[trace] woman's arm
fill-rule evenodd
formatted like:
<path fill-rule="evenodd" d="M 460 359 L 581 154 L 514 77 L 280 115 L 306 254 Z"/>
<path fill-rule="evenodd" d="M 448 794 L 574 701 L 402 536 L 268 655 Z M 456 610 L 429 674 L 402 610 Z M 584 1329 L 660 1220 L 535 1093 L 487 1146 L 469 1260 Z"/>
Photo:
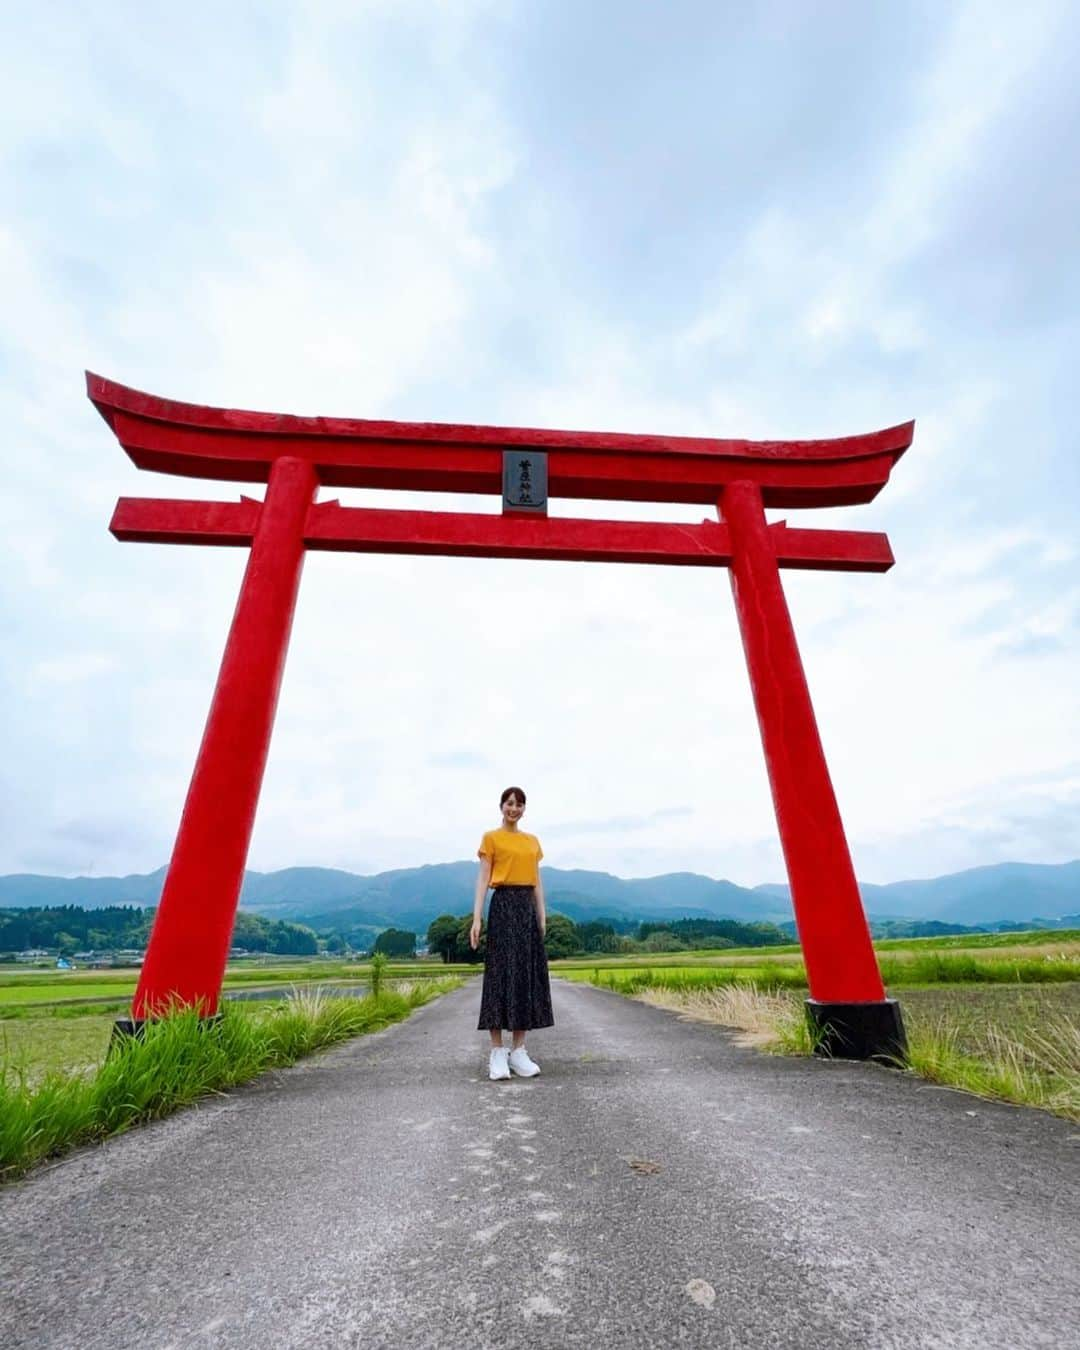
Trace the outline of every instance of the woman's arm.
<path fill-rule="evenodd" d="M 493 863 L 493 859 L 485 856 L 481 858 L 474 897 L 473 920 L 470 931 L 470 945 L 474 951 L 479 944 L 484 900 L 489 886 Z"/>
<path fill-rule="evenodd" d="M 546 931 L 546 915 L 545 900 L 541 875 L 538 866 L 537 873 L 537 883 L 535 889 L 535 903 L 538 922 L 542 936 Z"/>

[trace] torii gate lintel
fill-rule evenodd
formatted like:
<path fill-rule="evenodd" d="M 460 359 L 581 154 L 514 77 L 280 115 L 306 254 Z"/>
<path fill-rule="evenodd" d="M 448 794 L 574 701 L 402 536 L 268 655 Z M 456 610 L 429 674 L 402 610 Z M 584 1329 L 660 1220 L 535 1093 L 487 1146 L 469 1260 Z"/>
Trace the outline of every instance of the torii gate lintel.
<path fill-rule="evenodd" d="M 730 530 L 724 522 L 706 520 L 698 524 L 498 515 L 344 507 L 338 501 L 312 502 L 303 525 L 303 544 L 308 551 L 382 552 L 403 554 L 592 561 L 729 567 L 733 556 Z M 237 503 L 173 499 L 120 498 L 110 524 L 110 531 L 121 541 L 250 547 L 254 537 L 263 503 L 245 496 Z M 784 520 L 767 525 L 771 550 L 781 568 L 884 572 L 895 563 L 886 535 L 880 533 L 789 528 Z"/>

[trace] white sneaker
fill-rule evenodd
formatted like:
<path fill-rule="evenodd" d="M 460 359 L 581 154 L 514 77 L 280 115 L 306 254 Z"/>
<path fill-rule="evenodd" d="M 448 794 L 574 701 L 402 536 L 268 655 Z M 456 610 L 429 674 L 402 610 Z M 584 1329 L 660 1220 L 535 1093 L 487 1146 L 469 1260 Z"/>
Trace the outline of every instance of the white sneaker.
<path fill-rule="evenodd" d="M 500 1048 L 493 1048 L 490 1053 L 489 1062 L 489 1079 L 494 1080 L 506 1080 L 511 1077 L 510 1068 L 508 1062 L 508 1053 L 505 1047 Z"/>
<path fill-rule="evenodd" d="M 529 1056 L 524 1046 L 511 1051 L 509 1055 L 509 1067 L 519 1076 L 528 1077 L 537 1076 L 540 1072 L 540 1068 Z"/>

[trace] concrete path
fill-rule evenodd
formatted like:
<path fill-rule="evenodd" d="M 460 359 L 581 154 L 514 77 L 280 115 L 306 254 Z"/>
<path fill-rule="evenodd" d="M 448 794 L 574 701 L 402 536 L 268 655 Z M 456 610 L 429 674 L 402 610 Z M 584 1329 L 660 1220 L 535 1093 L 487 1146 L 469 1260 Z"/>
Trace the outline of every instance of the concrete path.
<path fill-rule="evenodd" d="M 15 1348 L 365 1347 L 716 1347 L 869 1348 L 873 1347 L 1080 1347 L 1080 1125 L 934 1088 L 878 1066 L 778 1059 L 735 1046 L 731 1035 L 596 989 L 555 982 L 556 1029 L 530 1035 L 541 1078 L 489 1083 L 483 1037 L 474 1031 L 480 992 L 476 980 L 396 1026 L 92 1150 L 83 1150 L 0 1192 L 0 1346 Z"/>

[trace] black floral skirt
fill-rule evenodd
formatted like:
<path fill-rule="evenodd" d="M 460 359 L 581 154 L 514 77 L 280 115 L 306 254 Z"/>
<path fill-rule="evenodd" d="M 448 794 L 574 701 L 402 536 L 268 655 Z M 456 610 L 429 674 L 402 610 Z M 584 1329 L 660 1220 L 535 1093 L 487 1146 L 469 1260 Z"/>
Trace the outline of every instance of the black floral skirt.
<path fill-rule="evenodd" d="M 500 886 L 494 890 L 489 904 L 485 963 L 478 1029 L 524 1030 L 554 1026 L 546 953 L 536 913 L 534 888 L 530 886 Z"/>

